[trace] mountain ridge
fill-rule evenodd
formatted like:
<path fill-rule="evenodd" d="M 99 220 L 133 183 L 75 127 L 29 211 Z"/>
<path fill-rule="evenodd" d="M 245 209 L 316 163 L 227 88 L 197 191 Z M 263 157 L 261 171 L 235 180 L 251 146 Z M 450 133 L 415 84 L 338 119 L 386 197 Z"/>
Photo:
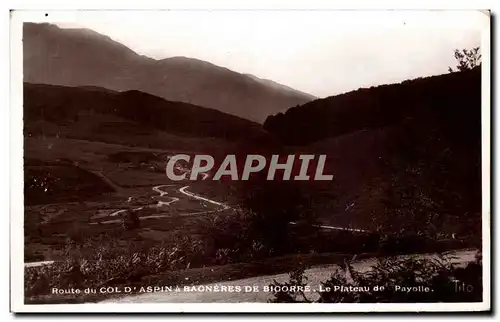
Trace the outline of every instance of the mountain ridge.
<path fill-rule="evenodd" d="M 311 94 L 295 89 L 292 88 L 288 86 L 277 82 L 270 79 L 261 78 L 252 74 L 243 74 L 255 80 L 260 83 L 265 84 L 272 87 L 277 88 L 298 92 L 308 97 L 312 100 L 310 101 L 315 100 L 320 98 Z"/>
<path fill-rule="evenodd" d="M 222 112 L 262 123 L 268 115 L 283 111 L 290 107 L 310 101 L 314 96 L 293 89 L 285 85 L 260 81 L 253 77 L 198 59 L 181 56 L 176 56 L 158 60 L 141 55 L 110 37 L 89 29 L 63 29 L 51 24 L 41 24 L 25 23 L 23 32 L 24 54 L 24 81 L 28 83 L 37 83 L 68 86 L 96 86 L 118 91 L 137 90 L 161 97 L 167 100 L 184 102 L 216 109 Z"/>
<path fill-rule="evenodd" d="M 72 87 L 56 85 L 24 83 L 24 113 L 25 135 L 34 136 L 41 134 L 51 136 L 58 136 L 63 132 L 74 133 L 78 132 L 80 137 L 87 138 L 97 135 L 103 123 L 126 123 L 133 127 L 128 130 L 124 127 L 117 128 L 116 134 L 125 138 L 134 135 L 132 128 L 136 127 L 145 132 L 154 134 L 155 130 L 186 137 L 217 138 L 234 141 L 261 135 L 263 131 L 259 124 L 246 119 L 224 113 L 214 109 L 202 107 L 182 102 L 174 102 L 146 93 L 135 90 L 116 92 L 108 89 L 95 87 Z M 148 145 L 148 138 L 144 137 L 144 144 Z M 53 134 L 49 129 L 56 130 Z"/>

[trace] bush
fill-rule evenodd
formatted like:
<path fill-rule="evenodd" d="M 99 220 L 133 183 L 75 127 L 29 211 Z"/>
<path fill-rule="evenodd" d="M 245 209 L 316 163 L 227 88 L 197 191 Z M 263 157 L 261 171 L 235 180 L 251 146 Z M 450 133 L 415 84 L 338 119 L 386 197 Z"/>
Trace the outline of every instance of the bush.
<path fill-rule="evenodd" d="M 87 233 L 86 235 L 85 229 L 78 225 L 79 224 L 74 224 L 73 226 L 69 228 L 66 234 L 69 243 L 78 244 L 82 244 L 85 240 Z"/>
<path fill-rule="evenodd" d="M 278 216 L 269 216 L 251 211 L 239 209 L 229 214 L 220 213 L 215 215 L 208 219 L 204 225 L 202 234 L 206 236 L 214 252 L 213 256 L 218 264 L 264 258 L 274 254 L 279 254 L 291 250 L 291 241 L 290 226 L 286 217 Z"/>
<path fill-rule="evenodd" d="M 153 246 L 142 246 L 131 241 L 122 246 L 118 241 L 104 237 L 98 243 L 87 241 L 82 245 L 68 243 L 63 251 L 64 260 L 55 262 L 51 265 L 25 268 L 25 295 L 29 296 L 49 294 L 51 288 L 90 287 L 97 287 L 109 285 L 122 284 L 138 281 L 144 276 L 172 270 L 183 269 L 206 261 L 203 243 L 199 240 L 195 240 L 189 237 L 178 237 L 174 240 L 165 241 Z"/>
<path fill-rule="evenodd" d="M 125 230 L 131 230 L 136 229 L 140 227 L 140 219 L 136 211 L 131 210 L 127 210 L 125 214 L 123 219 L 122 224 Z"/>
<path fill-rule="evenodd" d="M 304 275 L 304 268 L 299 268 L 289 273 L 289 282 L 281 283 L 275 281 L 270 285 L 274 288 L 279 286 L 278 291 L 273 291 L 275 298 L 270 300 L 271 303 L 291 303 L 308 302 L 312 302 L 305 296 L 304 288 L 307 284 L 308 279 Z"/>
<path fill-rule="evenodd" d="M 355 271 L 350 263 L 346 263 L 345 268 L 336 270 L 328 280 L 321 283 L 325 292 L 318 292 L 319 298 L 314 302 L 331 303 L 356 303 L 405 302 L 409 303 L 430 302 L 478 302 L 482 300 L 482 261 L 480 255 L 475 261 L 468 264 L 464 267 L 460 267 L 443 258 L 434 259 L 411 257 L 401 258 L 386 258 L 378 261 L 369 271 L 362 273 Z M 269 302 L 311 302 L 303 292 L 285 292 L 280 290 L 280 292 L 273 292 L 274 298 Z M 307 285 L 307 279 L 304 275 L 304 270 L 302 268 L 290 273 L 290 282 L 281 283 L 274 281 L 270 286 L 277 287 L 296 285 Z M 366 288 L 365 291 L 344 292 L 335 290 L 335 286 Z M 404 288 L 416 288 L 420 290 L 429 289 L 429 291 L 414 291 L 408 292 L 395 290 L 395 285 Z M 469 291 L 457 289 L 462 285 L 469 285 L 473 288 Z M 379 290 L 374 290 L 375 286 L 379 286 Z"/>

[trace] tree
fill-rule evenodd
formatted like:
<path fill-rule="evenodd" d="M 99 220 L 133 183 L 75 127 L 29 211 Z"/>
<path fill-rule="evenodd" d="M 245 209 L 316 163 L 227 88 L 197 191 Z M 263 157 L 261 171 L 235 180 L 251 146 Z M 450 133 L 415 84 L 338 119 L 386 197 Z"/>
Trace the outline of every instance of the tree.
<path fill-rule="evenodd" d="M 127 210 L 123 219 L 122 223 L 123 227 L 127 230 L 131 230 L 136 229 L 140 227 L 140 219 L 137 214 L 138 213 L 133 210 Z"/>
<path fill-rule="evenodd" d="M 460 71 L 460 72 L 470 70 L 476 67 L 481 65 L 481 60 L 482 56 L 480 52 L 480 47 L 476 47 L 469 50 L 465 49 L 460 50 L 455 48 L 454 56 L 458 63 L 456 67 L 456 71 Z M 450 73 L 455 72 L 452 67 L 448 67 L 448 70 Z"/>

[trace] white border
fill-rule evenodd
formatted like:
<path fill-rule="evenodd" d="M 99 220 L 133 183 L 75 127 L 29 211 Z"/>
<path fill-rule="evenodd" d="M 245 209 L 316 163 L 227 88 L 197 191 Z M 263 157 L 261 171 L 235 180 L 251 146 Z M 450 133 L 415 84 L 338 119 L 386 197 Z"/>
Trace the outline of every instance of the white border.
<path fill-rule="evenodd" d="M 482 77 L 481 114 L 481 123 L 482 127 L 481 140 L 481 160 L 482 182 L 482 213 L 483 267 L 483 303 L 491 308 L 491 254 L 491 193 L 491 138 L 492 134 L 491 129 L 491 44 L 491 31 L 488 20 L 488 27 L 483 29 L 481 47 L 482 55 L 482 68 L 481 73 Z"/>
<path fill-rule="evenodd" d="M 11 134 L 10 148 L 11 160 L 10 176 L 11 206 L 10 212 L 11 228 L 11 310 L 15 312 L 157 312 L 226 312 L 265 313 L 270 312 L 281 313 L 304 312 L 386 312 L 424 311 L 431 312 L 456 311 L 478 311 L 487 310 L 491 307 L 490 298 L 490 211 L 491 207 L 490 156 L 491 133 L 490 121 L 490 20 L 485 18 L 482 48 L 483 59 L 482 86 L 482 132 L 483 228 L 483 281 L 484 299 L 482 303 L 400 303 L 352 304 L 348 303 L 332 304 L 283 304 L 249 303 L 234 304 L 220 303 L 190 303 L 126 304 L 92 304 L 24 305 L 23 283 L 24 271 L 23 253 L 24 249 L 23 230 L 23 181 L 22 90 L 22 24 L 25 20 L 15 14 L 11 18 L 10 30 L 11 86 L 10 114 Z M 296 1 L 290 1 L 276 5 L 276 1 L 271 1 L 266 5 L 259 4 L 242 6 L 237 9 L 265 9 L 312 8 L 311 4 L 305 5 Z M 169 8 L 196 9 L 226 9 L 235 8 L 224 1 L 222 6 L 218 2 L 208 5 L 198 2 L 194 7 L 192 3 L 174 4 Z M 56 9 L 69 9 L 82 8 L 83 6 L 75 7 L 69 3 Z M 45 3 L 43 7 L 33 6 L 39 9 L 53 8 L 53 5 Z M 332 6 L 322 6 L 315 6 L 315 10 L 332 8 Z M 67 11 L 63 15 L 75 16 L 75 12 Z M 352 8 L 352 6 L 342 6 L 339 8 Z M 462 6 L 462 8 L 472 8 L 475 6 Z M 38 12 L 42 15 L 48 10 Z M 426 8 L 441 8 L 432 6 Z M 392 8 L 402 8 L 397 5 Z M 55 16 L 49 12 L 49 16 Z M 363 8 L 370 8 L 370 5 Z"/>
<path fill-rule="evenodd" d="M 381 0 L 375 2 L 371 0 L 361 0 L 339 1 L 333 2 L 328 0 L 243 0 L 236 2 L 229 0 L 211 0 L 208 4 L 207 0 L 166 0 L 159 2 L 155 0 L 143 0 L 139 2 L 134 0 L 81 0 L 77 1 L 53 0 L 47 0 L 42 3 L 35 0 L 17 0 L 10 8 L 15 9 L 46 10 L 81 10 L 85 9 L 96 10 L 173 10 L 181 9 L 186 10 L 297 10 L 370 10 L 427 10 L 431 9 L 460 10 L 474 10 L 491 8 L 496 2 L 495 0 L 478 0 L 473 2 L 465 0 L 421 0 L 417 1 Z"/>

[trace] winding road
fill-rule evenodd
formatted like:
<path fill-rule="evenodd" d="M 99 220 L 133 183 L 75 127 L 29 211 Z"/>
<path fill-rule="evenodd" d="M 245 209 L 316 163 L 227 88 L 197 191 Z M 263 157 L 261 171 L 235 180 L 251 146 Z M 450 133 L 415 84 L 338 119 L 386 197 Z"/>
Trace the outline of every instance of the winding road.
<path fill-rule="evenodd" d="M 179 213 L 178 216 L 184 216 L 205 215 L 231 209 L 228 205 L 199 195 L 192 192 L 188 191 L 189 185 L 186 185 L 174 191 L 187 197 L 206 202 L 216 206 L 221 207 L 221 209 L 199 211 L 195 212 Z M 170 206 L 181 199 L 177 197 L 169 196 L 169 192 L 164 190 L 166 188 L 170 188 L 175 187 L 175 185 L 167 184 L 152 187 L 153 191 L 159 194 L 159 196 L 155 196 L 156 203 L 144 206 L 133 208 L 134 211 L 142 210 L 146 208 L 154 209 L 166 206 Z M 343 230 L 355 232 L 368 232 L 367 230 L 325 225 L 312 225 L 315 227 L 330 230 Z M 101 213 L 97 214 L 92 218 L 97 219 L 103 217 L 115 217 L 130 209 L 128 208 L 116 210 L 110 213 Z M 153 214 L 139 217 L 140 220 L 145 220 L 166 218 L 173 216 L 170 214 Z M 108 224 L 118 224 L 122 222 L 121 218 L 92 222 L 89 225 Z M 39 262 L 33 262 L 25 263 L 25 267 L 34 267 L 38 266 L 49 265 L 53 263 L 53 261 L 41 261 Z M 94 173 L 113 185 L 116 189 L 116 184 L 99 171 L 94 171 Z M 210 176 L 204 172 L 202 180 L 206 179 Z M 130 203 L 134 197 L 129 196 L 126 202 Z M 297 222 L 290 222 L 291 225 L 297 225 Z M 160 199 L 169 198 L 169 201 L 161 200 L 157 200 Z M 121 187 L 118 188 L 122 191 Z M 101 210 L 102 212 L 106 210 Z"/>
<path fill-rule="evenodd" d="M 221 207 L 223 209 L 217 210 L 210 210 L 179 214 L 180 216 L 193 215 L 203 215 L 231 209 L 228 205 L 199 195 L 192 192 L 188 191 L 189 185 L 180 188 L 176 191 L 188 197 L 199 200 Z M 168 196 L 169 201 L 159 201 L 155 204 L 136 208 L 132 210 L 140 210 L 146 208 L 156 208 L 164 206 L 168 206 L 180 200 L 180 198 Z M 315 227 L 328 230 L 342 230 L 354 232 L 360 232 L 365 233 L 370 232 L 367 230 L 325 225 L 312 225 Z M 152 187 L 152 190 L 160 195 L 155 198 L 163 197 L 167 197 L 168 192 L 162 189 L 164 188 L 175 187 L 175 185 L 160 185 Z M 169 217 L 172 215 L 166 215 L 157 214 L 153 215 L 150 215 L 139 217 L 140 220 L 156 219 Z M 114 219 L 105 221 L 91 223 L 91 225 L 100 224 L 111 224 L 120 223 L 121 219 Z M 120 209 L 105 216 L 113 217 L 129 209 Z M 206 179 L 210 176 L 204 172 L 202 180 Z M 129 196 L 127 202 L 132 202 L 133 197 Z M 291 225 L 297 225 L 297 222 L 290 222 Z"/>

